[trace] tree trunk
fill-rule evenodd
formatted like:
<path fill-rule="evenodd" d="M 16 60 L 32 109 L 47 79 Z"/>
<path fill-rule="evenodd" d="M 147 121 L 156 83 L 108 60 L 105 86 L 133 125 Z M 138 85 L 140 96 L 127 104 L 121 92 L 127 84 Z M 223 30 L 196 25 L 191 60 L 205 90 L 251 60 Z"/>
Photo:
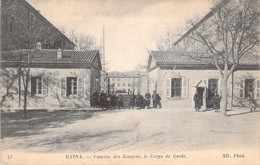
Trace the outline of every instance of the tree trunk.
<path fill-rule="evenodd" d="M 24 92 L 24 114 L 25 120 L 27 117 L 27 113 L 26 115 L 27 111 L 27 87 Z"/>
<path fill-rule="evenodd" d="M 24 96 L 24 114 L 25 120 L 27 117 L 27 101 L 28 87 L 28 83 L 29 79 L 27 74 L 26 77 L 25 83 Z"/>
<path fill-rule="evenodd" d="M 19 100 L 19 108 L 21 105 L 21 67 L 19 67 L 18 72 L 18 87 L 19 89 L 18 88 Z"/>
<path fill-rule="evenodd" d="M 227 78 L 223 78 L 222 81 L 222 94 L 221 105 L 221 109 L 224 116 L 228 115 L 227 114 L 226 112 L 227 110 L 228 96 L 227 81 L 228 79 Z"/>

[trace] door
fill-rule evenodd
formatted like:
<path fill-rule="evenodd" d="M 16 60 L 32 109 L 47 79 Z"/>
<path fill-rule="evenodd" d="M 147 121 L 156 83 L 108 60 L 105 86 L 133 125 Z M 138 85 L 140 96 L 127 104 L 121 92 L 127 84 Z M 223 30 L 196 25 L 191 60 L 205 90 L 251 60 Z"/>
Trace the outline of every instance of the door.
<path fill-rule="evenodd" d="M 206 107 L 208 108 L 212 108 L 213 106 L 212 101 L 211 101 L 213 96 L 214 96 L 215 93 L 218 93 L 218 79 L 209 79 L 208 82 L 208 96 L 206 102 Z"/>
<path fill-rule="evenodd" d="M 202 99 L 201 104 L 201 108 L 203 105 L 203 95 L 205 88 L 203 87 L 197 87 L 197 90 L 200 96 L 201 96 L 201 101 Z"/>

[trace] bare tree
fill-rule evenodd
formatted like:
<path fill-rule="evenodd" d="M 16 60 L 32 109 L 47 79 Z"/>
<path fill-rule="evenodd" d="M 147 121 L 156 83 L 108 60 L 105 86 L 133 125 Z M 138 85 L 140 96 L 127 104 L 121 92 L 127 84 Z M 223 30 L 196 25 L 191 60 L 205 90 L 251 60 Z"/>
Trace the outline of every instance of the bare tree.
<path fill-rule="evenodd" d="M 231 1 L 224 5 L 222 4 L 228 2 L 227 0 L 223 0 L 220 4 L 214 4 L 213 13 L 212 17 L 206 22 L 200 26 L 194 21 L 189 21 L 189 23 L 194 30 L 192 35 L 189 35 L 189 38 L 198 42 L 203 46 L 208 53 L 208 55 L 204 57 L 194 57 L 200 60 L 205 60 L 213 62 L 218 70 L 223 84 L 222 91 L 222 99 L 221 108 L 224 115 L 226 115 L 227 105 L 228 92 L 227 87 L 227 83 L 229 76 L 233 73 L 235 69 L 243 59 L 247 56 L 250 58 L 250 55 L 254 55 L 256 46 L 259 45 L 259 5 L 258 0 L 249 0 Z M 218 6 L 222 6 L 218 8 Z"/>
<path fill-rule="evenodd" d="M 173 51 L 174 49 L 174 38 L 170 31 L 168 30 L 166 34 L 166 36 L 159 38 L 155 41 L 156 47 L 157 50 L 164 51 Z"/>
<path fill-rule="evenodd" d="M 76 45 L 76 49 L 79 50 L 88 50 L 93 49 L 97 47 L 96 44 L 94 37 L 87 35 L 81 34 L 77 34 L 73 29 L 70 34 L 70 38 Z"/>
<path fill-rule="evenodd" d="M 47 20 L 41 20 L 37 18 L 33 13 L 26 14 L 22 14 L 19 8 L 19 1 L 16 0 L 12 1 L 8 0 L 1 6 L 3 18 L 9 19 L 7 29 L 4 29 L 9 36 L 5 38 L 4 42 L 8 44 L 10 50 L 16 50 L 11 52 L 13 53 L 7 57 L 7 61 L 11 62 L 16 63 L 18 75 L 19 93 L 19 107 L 21 102 L 21 95 L 23 94 L 24 99 L 23 100 L 24 115 L 26 119 L 27 102 L 27 98 L 29 93 L 28 88 L 30 81 L 30 76 L 32 64 L 36 56 L 38 50 L 41 46 L 41 44 L 55 44 L 55 42 L 60 33 L 58 30 L 47 22 Z M 23 83 L 24 93 L 21 92 L 21 87 Z M 18 50 L 22 48 L 28 50 Z"/>

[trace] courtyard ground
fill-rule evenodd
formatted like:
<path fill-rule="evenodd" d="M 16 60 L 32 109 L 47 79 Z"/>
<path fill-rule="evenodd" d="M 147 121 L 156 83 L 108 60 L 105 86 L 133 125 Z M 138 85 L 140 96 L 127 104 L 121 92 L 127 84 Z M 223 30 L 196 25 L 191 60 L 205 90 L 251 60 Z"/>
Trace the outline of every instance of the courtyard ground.
<path fill-rule="evenodd" d="M 165 109 L 131 110 L 111 110 L 99 112 L 79 111 L 28 111 L 29 119 L 24 120 L 22 112 L 14 112 L 12 113 L 2 112 L 1 117 L 1 144 L 2 151 L 16 150 L 37 153 L 72 153 L 77 153 L 86 152 L 90 153 L 119 152 L 150 152 L 165 153 L 213 150 L 229 150 L 246 151 L 250 150 L 254 153 L 259 153 L 260 140 L 260 131 L 259 127 L 260 123 L 260 111 L 252 112 L 248 109 L 244 109 L 228 111 L 229 116 L 223 117 L 221 113 L 215 113 L 214 110 L 194 113 L 194 110 L 187 110 L 164 108 Z"/>

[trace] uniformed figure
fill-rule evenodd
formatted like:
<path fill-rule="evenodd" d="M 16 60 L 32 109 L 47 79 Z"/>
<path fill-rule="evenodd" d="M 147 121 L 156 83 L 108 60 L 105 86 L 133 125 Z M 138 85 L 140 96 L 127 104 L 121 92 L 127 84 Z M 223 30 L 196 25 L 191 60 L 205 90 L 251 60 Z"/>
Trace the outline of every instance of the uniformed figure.
<path fill-rule="evenodd" d="M 146 106 L 146 101 L 143 96 L 142 94 L 141 97 L 141 107 L 143 110 Z"/>
<path fill-rule="evenodd" d="M 117 105 L 119 109 L 124 108 L 123 97 L 120 92 L 117 99 Z"/>
<path fill-rule="evenodd" d="M 101 108 L 104 109 L 106 106 L 106 92 L 105 94 L 103 90 L 102 90 L 99 96 L 99 103 Z"/>
<path fill-rule="evenodd" d="M 110 100 L 110 107 L 113 109 L 115 109 L 115 107 L 117 104 L 117 98 L 114 92 L 112 92 Z"/>
<path fill-rule="evenodd" d="M 199 112 L 201 107 L 202 97 L 199 93 L 200 92 L 196 91 L 196 94 L 195 94 L 193 99 L 195 104 L 195 108 L 196 112 Z"/>
<path fill-rule="evenodd" d="M 93 94 L 93 107 L 96 108 L 98 107 L 98 103 L 99 95 L 97 91 L 96 90 Z"/>
<path fill-rule="evenodd" d="M 213 107 L 215 110 L 215 112 L 219 112 L 220 107 L 220 103 L 221 99 L 217 93 L 215 93 L 215 94 L 212 98 Z"/>
<path fill-rule="evenodd" d="M 135 98 L 135 101 L 137 109 L 141 109 L 142 102 L 142 98 L 139 92 L 138 93 Z"/>
<path fill-rule="evenodd" d="M 161 101 L 160 103 L 161 98 L 154 90 L 153 92 L 152 98 L 153 100 L 153 108 L 156 108 L 157 109 L 158 105 L 160 109 L 161 107 Z"/>
<path fill-rule="evenodd" d="M 151 95 L 148 91 L 145 95 L 145 106 L 147 110 L 150 106 L 150 103 Z"/>
<path fill-rule="evenodd" d="M 135 105 L 135 96 L 133 92 L 130 94 L 129 106 L 129 110 L 130 108 L 133 109 Z"/>
<path fill-rule="evenodd" d="M 112 93 L 110 93 L 112 92 L 108 93 L 106 98 L 106 102 L 105 105 L 106 103 L 106 108 L 109 109 L 110 107 L 111 99 Z"/>

